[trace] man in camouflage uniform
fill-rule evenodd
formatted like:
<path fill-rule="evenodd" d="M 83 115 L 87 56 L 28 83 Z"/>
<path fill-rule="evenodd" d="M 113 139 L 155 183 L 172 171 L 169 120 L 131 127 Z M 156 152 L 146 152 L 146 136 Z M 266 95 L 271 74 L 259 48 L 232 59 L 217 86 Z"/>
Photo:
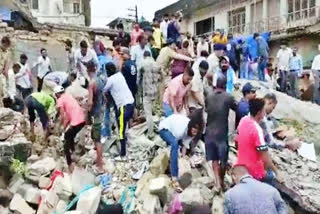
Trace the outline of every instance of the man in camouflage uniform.
<path fill-rule="evenodd" d="M 7 78 L 7 76 L 10 64 L 9 59 L 9 53 L 8 49 L 10 48 L 11 42 L 9 38 L 10 37 L 5 36 L 1 39 L 0 52 L 0 107 L 3 107 L 3 98 L 4 94 L 3 93 L 3 87 L 5 80 L 4 78 Z"/>

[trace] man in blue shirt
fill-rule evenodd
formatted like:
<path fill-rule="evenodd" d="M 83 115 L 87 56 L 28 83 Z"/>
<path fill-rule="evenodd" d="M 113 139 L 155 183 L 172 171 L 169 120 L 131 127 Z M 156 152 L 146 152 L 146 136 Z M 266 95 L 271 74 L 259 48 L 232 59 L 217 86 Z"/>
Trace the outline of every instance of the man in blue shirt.
<path fill-rule="evenodd" d="M 125 78 L 129 88 L 134 98 L 136 96 L 137 88 L 137 70 L 135 62 L 130 58 L 130 52 L 128 48 L 124 47 L 121 48 L 121 53 L 123 57 L 124 61 L 124 63 L 121 70 L 123 75 Z"/>
<path fill-rule="evenodd" d="M 249 113 L 249 101 L 256 98 L 256 92 L 257 88 L 253 87 L 251 83 L 246 83 L 243 87 L 242 89 L 243 97 L 239 103 L 238 106 L 236 113 L 236 127 L 234 128 L 237 128 L 240 121 L 243 117 L 248 115 Z"/>
<path fill-rule="evenodd" d="M 258 48 L 257 54 L 258 56 L 258 63 L 259 61 L 258 70 L 259 80 L 261 81 L 265 81 L 265 70 L 267 66 L 267 63 L 269 55 L 269 48 L 268 44 L 263 37 L 262 37 L 257 33 L 254 34 L 254 39 L 256 40 Z"/>
<path fill-rule="evenodd" d="M 247 42 L 244 40 L 239 42 L 240 44 L 240 78 L 243 79 L 249 79 L 249 73 L 248 75 L 249 65 L 249 48 Z"/>
<path fill-rule="evenodd" d="M 235 72 L 236 71 L 237 71 L 239 66 L 238 65 L 236 58 L 236 50 L 237 44 L 234 38 L 233 39 L 233 35 L 234 34 L 230 33 L 228 35 L 228 43 L 226 47 L 226 54 L 229 58 L 230 60 L 230 64 Z"/>
<path fill-rule="evenodd" d="M 303 69 L 303 64 L 301 56 L 297 53 L 298 49 L 297 48 L 293 48 L 292 52 L 292 56 L 290 58 L 289 62 L 290 72 L 288 77 L 290 86 L 290 88 L 288 93 L 290 96 L 297 97 L 295 98 L 299 97 L 298 84 L 298 77 L 301 76 Z"/>

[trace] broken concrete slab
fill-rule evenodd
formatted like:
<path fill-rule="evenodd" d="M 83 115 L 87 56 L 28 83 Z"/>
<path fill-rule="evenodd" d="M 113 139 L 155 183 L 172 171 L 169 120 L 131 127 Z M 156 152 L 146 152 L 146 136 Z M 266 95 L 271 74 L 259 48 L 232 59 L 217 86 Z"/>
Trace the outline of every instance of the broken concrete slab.
<path fill-rule="evenodd" d="M 71 179 L 72 183 L 72 190 L 74 194 L 78 194 L 81 191 L 88 185 L 94 185 L 95 183 L 95 176 L 91 173 L 83 169 L 78 168 L 76 167 L 73 172 Z"/>
<path fill-rule="evenodd" d="M 38 185 L 40 189 L 45 189 L 50 185 L 51 181 L 51 179 L 47 177 L 42 176 L 39 178 L 39 182 Z"/>
<path fill-rule="evenodd" d="M 14 193 L 15 194 L 19 188 L 19 187 L 25 183 L 25 180 L 19 175 L 17 174 L 12 177 L 8 188 L 10 192 Z"/>
<path fill-rule="evenodd" d="M 79 201 L 78 201 L 76 210 L 79 211 L 89 214 L 95 214 L 97 210 L 100 203 L 100 201 L 102 190 L 100 187 L 93 187 L 80 195 Z"/>
<path fill-rule="evenodd" d="M 204 200 L 201 194 L 201 193 L 200 189 L 191 187 L 187 187 L 179 196 L 180 202 L 187 205 L 191 206 L 202 205 L 204 204 Z"/>
<path fill-rule="evenodd" d="M 138 198 L 144 191 L 148 191 L 149 190 L 148 188 L 150 183 L 152 179 L 156 178 L 156 176 L 149 171 L 150 172 L 146 172 L 137 183 L 137 187 L 135 193 L 135 194 Z"/>
<path fill-rule="evenodd" d="M 40 179 L 40 176 L 46 176 L 50 174 L 50 172 L 56 168 L 56 161 L 51 157 L 46 157 L 46 158 L 39 160 L 32 164 L 28 166 L 27 167 L 28 174 L 32 175 L 33 176 L 38 176 Z"/>
<path fill-rule="evenodd" d="M 151 194 L 158 196 L 162 204 L 166 204 L 169 200 L 168 191 L 170 183 L 170 179 L 169 177 L 165 175 L 162 175 L 157 178 L 153 179 L 152 179 L 149 186 L 149 190 Z"/>
<path fill-rule="evenodd" d="M 73 192 L 73 188 L 71 176 L 68 174 L 64 173 L 64 176 L 62 177 L 60 176 L 56 178 L 53 184 L 52 189 L 59 197 L 59 198 L 63 200 L 68 201 Z"/>
<path fill-rule="evenodd" d="M 15 194 L 10 204 L 10 210 L 25 214 L 34 214 L 37 212 L 31 208 L 21 196 L 22 195 L 16 194 Z"/>
<path fill-rule="evenodd" d="M 27 202 L 31 204 L 33 204 L 37 205 L 39 202 L 41 195 L 41 190 L 37 188 L 32 185 L 28 184 L 22 184 L 17 191 L 17 193 L 21 195 L 25 200 Z"/>
<path fill-rule="evenodd" d="M 182 175 L 191 171 L 191 166 L 190 161 L 183 158 L 179 158 L 178 163 L 179 171 L 179 175 Z"/>
<path fill-rule="evenodd" d="M 164 174 L 166 171 L 169 165 L 169 157 L 168 150 L 167 152 L 166 150 L 162 152 L 157 156 L 153 159 L 150 165 L 150 169 L 151 173 L 155 175 L 155 176 L 159 176 L 160 174 Z"/>

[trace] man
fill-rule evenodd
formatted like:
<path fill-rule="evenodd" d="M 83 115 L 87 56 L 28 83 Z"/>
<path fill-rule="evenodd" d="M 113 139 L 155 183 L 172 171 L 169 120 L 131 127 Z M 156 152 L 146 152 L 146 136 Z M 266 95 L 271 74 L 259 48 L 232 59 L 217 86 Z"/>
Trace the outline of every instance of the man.
<path fill-rule="evenodd" d="M 57 72 L 52 72 L 44 77 L 43 82 L 43 90 L 47 90 L 48 93 L 51 92 L 49 93 L 53 92 L 54 88 L 59 85 L 63 87 L 65 89 L 70 86 L 72 82 L 76 79 L 76 74 L 74 73 L 70 73 L 55 71 Z"/>
<path fill-rule="evenodd" d="M 75 61 L 77 69 L 78 69 L 77 78 L 82 77 L 86 77 L 84 78 L 88 79 L 87 69 L 87 65 L 91 60 L 96 66 L 96 71 L 98 72 L 100 69 L 99 62 L 96 54 L 94 50 L 88 48 L 88 43 L 84 40 L 83 39 L 80 43 L 80 49 L 75 52 Z"/>
<path fill-rule="evenodd" d="M 207 119 L 207 123 L 205 135 L 206 157 L 207 161 L 212 161 L 212 165 L 215 176 L 218 191 L 224 190 L 224 179 L 228 158 L 229 147 L 228 140 L 228 121 L 229 113 L 230 109 L 236 110 L 237 106 L 236 102 L 233 97 L 226 92 L 226 77 L 219 77 L 217 81 L 216 90 L 211 90 L 205 100 L 206 104 L 206 110 L 208 115 Z"/>
<path fill-rule="evenodd" d="M 184 60 L 176 59 L 174 59 L 171 64 L 171 77 L 172 79 L 181 74 L 184 73 L 184 72 L 186 68 L 189 64 L 189 62 Z M 184 40 L 181 48 L 177 49 L 177 53 L 188 57 L 191 57 L 188 50 L 189 42 L 186 40 Z"/>
<path fill-rule="evenodd" d="M 159 77 L 159 69 L 154 60 L 151 56 L 150 52 L 146 51 L 144 54 L 144 60 L 142 64 L 141 73 L 143 77 L 142 85 L 143 91 L 143 105 L 147 123 L 148 131 L 148 138 L 151 139 L 154 137 L 154 127 L 152 113 L 152 103 L 154 102 L 157 95 L 157 85 Z"/>
<path fill-rule="evenodd" d="M 183 42 L 188 41 L 189 46 L 188 47 L 188 52 L 191 57 L 194 58 L 195 56 L 194 43 L 191 35 L 188 31 L 186 37 Z"/>
<path fill-rule="evenodd" d="M 205 107 L 204 87 L 204 78 L 206 75 L 209 68 L 208 62 L 203 60 L 200 64 L 198 69 L 193 69 L 194 71 L 194 76 L 191 83 L 191 87 L 188 96 L 188 101 L 189 111 L 192 112 L 196 109 L 201 109 Z"/>
<path fill-rule="evenodd" d="M 201 119 L 194 117 L 190 120 L 187 116 L 179 114 L 173 114 L 161 121 L 159 125 L 159 129 L 160 137 L 169 145 L 171 150 L 170 155 L 170 166 L 172 179 L 174 188 L 178 192 L 182 192 L 182 188 L 180 186 L 178 182 L 178 176 L 179 168 L 178 170 L 179 147 L 179 141 L 183 145 L 182 152 L 182 157 L 186 156 L 187 149 L 191 149 L 190 143 L 201 131 L 202 123 Z M 197 114 L 197 116 L 202 114 L 202 110 L 200 112 L 201 114 Z"/>
<path fill-rule="evenodd" d="M 103 76 L 96 73 L 95 63 L 90 62 L 88 65 L 88 74 L 90 79 L 88 91 L 89 91 L 88 105 L 89 117 L 93 121 L 91 135 L 92 138 L 95 143 L 97 155 L 97 161 L 96 161 L 99 173 L 103 173 L 104 169 L 103 168 L 103 163 L 102 156 L 103 150 L 101 142 L 102 123 L 103 119 L 103 108 L 104 104 L 103 89 L 105 85 L 106 81 Z"/>
<path fill-rule="evenodd" d="M 124 47 L 125 48 L 121 48 L 121 53 L 124 60 L 124 64 L 122 67 L 121 71 L 126 80 L 128 86 L 133 96 L 134 97 L 135 97 L 138 89 L 137 80 L 137 68 L 135 63 L 132 59 L 131 61 L 130 53 L 129 49 Z"/>
<path fill-rule="evenodd" d="M 171 39 L 173 42 L 178 43 L 176 42 L 181 42 L 180 27 L 179 21 L 181 20 L 180 14 L 178 13 L 176 13 L 171 21 L 168 25 L 167 32 L 167 40 Z"/>
<path fill-rule="evenodd" d="M 144 32 L 140 27 L 139 23 L 135 23 L 134 22 L 133 27 L 131 34 L 131 46 L 133 46 L 137 45 L 139 36 L 143 35 Z"/>
<path fill-rule="evenodd" d="M 118 35 L 116 40 L 120 41 L 120 43 L 122 47 L 126 47 L 129 48 L 131 40 L 130 35 L 130 34 L 125 32 L 124 29 L 124 27 L 122 23 L 118 23 L 120 24 L 117 24 Z"/>
<path fill-rule="evenodd" d="M 214 74 L 213 79 L 213 86 L 216 87 L 216 83 L 218 78 L 222 77 L 226 78 L 226 92 L 228 93 L 232 93 L 234 90 L 235 86 L 236 86 L 238 81 L 234 71 L 232 67 L 230 65 L 230 61 L 228 57 L 227 56 L 223 56 L 221 57 L 219 62 L 220 68 L 217 73 Z"/>
<path fill-rule="evenodd" d="M 250 175 L 246 166 L 242 165 L 237 165 L 233 167 L 231 175 L 234 183 L 236 184 L 234 187 L 227 191 L 225 195 L 224 206 L 224 214 L 288 214 L 288 209 L 286 204 L 281 197 L 280 193 L 273 187 L 256 180 Z M 255 199 L 251 198 L 254 194 Z"/>
<path fill-rule="evenodd" d="M 216 46 L 216 50 L 218 51 L 220 55 L 223 55 L 223 53 L 226 48 L 226 47 L 228 40 L 226 35 L 225 37 L 224 31 L 223 29 L 219 29 L 212 39 L 215 46 Z"/>
<path fill-rule="evenodd" d="M 162 42 L 163 44 L 162 37 L 162 33 L 160 28 L 159 21 L 156 19 L 154 19 L 153 22 L 153 27 L 152 40 L 153 38 L 152 53 L 153 53 L 152 55 L 154 58 L 156 60 L 160 52 L 160 50 L 162 47 Z"/>
<path fill-rule="evenodd" d="M 209 47 L 208 42 L 205 41 L 205 36 L 203 36 L 199 38 L 200 41 L 198 42 L 197 47 L 197 56 L 198 58 L 201 57 L 201 52 L 204 51 L 209 52 Z"/>
<path fill-rule="evenodd" d="M 9 108 L 10 108 L 15 111 L 19 112 L 23 112 L 24 108 L 24 102 L 16 96 L 16 90 L 15 73 L 18 73 L 21 67 L 20 66 L 18 63 L 15 63 L 12 68 L 13 69 L 9 69 L 7 76 L 2 83 L 4 87 L 4 96 L 3 101 L 4 107 Z"/>
<path fill-rule="evenodd" d="M 217 45 L 214 45 L 213 48 L 214 51 L 211 53 L 207 59 L 207 60 L 209 64 L 209 69 L 206 76 L 208 85 L 211 86 L 213 85 L 213 79 L 216 74 L 220 69 L 220 65 L 219 60 L 222 55 L 221 56 L 221 51 L 219 51 Z"/>
<path fill-rule="evenodd" d="M 34 122 L 36 118 L 36 112 L 39 117 L 42 124 L 43 129 L 45 132 L 45 138 L 49 137 L 49 118 L 55 114 L 55 101 L 53 97 L 48 94 L 44 92 L 35 92 L 26 98 L 26 106 L 28 110 L 31 132 L 32 136 L 34 136 Z"/>
<path fill-rule="evenodd" d="M 280 45 L 280 49 L 277 54 L 277 65 L 280 75 L 280 91 L 284 93 L 288 92 L 287 91 L 287 84 L 289 68 L 289 62 L 290 58 L 292 55 L 292 51 L 291 49 L 287 47 L 286 43 L 283 42 L 281 46 Z"/>
<path fill-rule="evenodd" d="M 261 37 L 258 33 L 254 33 L 253 39 L 257 42 L 258 49 L 257 53 L 258 59 L 258 70 L 259 80 L 261 81 L 265 81 L 265 70 L 267 66 L 267 63 L 269 55 L 269 48 L 268 44 L 263 37 Z"/>
<path fill-rule="evenodd" d="M 10 38 L 8 36 L 4 36 L 1 40 L 0 53 L 0 106 L 3 106 L 3 101 L 2 103 L 3 95 L 3 84 L 4 78 L 6 78 L 8 71 L 10 67 L 9 51 L 7 50 L 10 48 L 11 44 Z"/>
<path fill-rule="evenodd" d="M 234 71 L 237 71 L 239 66 L 238 65 L 236 57 L 236 50 L 237 44 L 233 37 L 233 35 L 232 33 L 228 33 L 227 39 L 228 37 L 228 42 L 226 46 L 226 56 L 228 56 L 230 61 L 230 65 L 231 65 Z"/>
<path fill-rule="evenodd" d="M 238 135 L 236 140 L 238 148 L 238 159 L 237 163 L 241 165 L 245 165 L 250 173 L 255 179 L 266 182 L 266 183 L 273 184 L 275 177 L 274 172 L 278 181 L 282 182 L 282 178 L 278 172 L 272 161 L 268 151 L 268 147 L 265 142 L 262 129 L 259 124 L 261 122 L 265 115 L 264 107 L 265 103 L 263 99 L 253 99 L 249 101 L 249 107 L 250 115 L 243 118 L 240 122 L 238 128 Z"/>
<path fill-rule="evenodd" d="M 320 54 L 319 54 L 314 57 L 312 65 L 312 70 L 314 78 L 314 84 L 313 99 L 312 101 L 317 104 L 320 105 L 320 80 L 319 76 L 320 70 Z M 318 45 L 318 49 L 320 52 L 320 45 Z"/>
<path fill-rule="evenodd" d="M 167 14 L 165 14 L 163 18 L 163 20 L 160 25 L 160 30 L 161 30 L 164 42 L 165 44 L 167 40 L 167 33 L 169 21 L 169 15 Z"/>
<path fill-rule="evenodd" d="M 72 41 L 68 40 L 65 43 L 65 49 L 67 54 L 68 60 L 68 68 L 67 72 L 70 73 L 76 73 L 76 69 L 75 56 L 75 50 L 73 48 Z"/>
<path fill-rule="evenodd" d="M 43 80 L 46 75 L 51 72 L 52 72 L 51 63 L 49 58 L 47 55 L 47 50 L 44 48 L 42 48 L 40 52 L 41 54 L 41 55 L 38 59 L 38 61 L 35 66 L 36 68 L 37 66 L 38 72 L 37 76 L 38 82 L 38 92 L 40 92 L 42 90 Z"/>
<path fill-rule="evenodd" d="M 32 77 L 31 70 L 28 64 L 27 63 L 28 58 L 25 54 L 21 54 L 20 57 L 20 61 L 19 66 L 20 64 L 20 69 L 18 73 L 15 74 L 16 87 L 19 92 L 20 95 L 21 93 L 23 100 L 31 94 L 33 89 L 32 84 Z"/>
<path fill-rule="evenodd" d="M 72 164 L 71 153 L 75 151 L 74 139 L 81 130 L 85 125 L 85 118 L 83 110 L 79 105 L 77 101 L 69 94 L 65 93 L 63 86 L 56 86 L 54 90 L 55 95 L 57 98 L 57 105 L 58 113 L 61 117 L 61 125 L 63 125 L 65 133 L 64 134 L 64 151 L 66 158 L 70 174 L 74 169 L 74 165 Z"/>
<path fill-rule="evenodd" d="M 165 117 L 169 117 L 170 115 L 180 113 L 186 111 L 187 115 L 189 111 L 187 100 L 187 96 L 186 96 L 188 92 L 191 87 L 191 82 L 194 76 L 194 73 L 192 69 L 193 68 L 187 67 L 184 73 L 178 76 L 169 82 L 168 87 L 165 91 L 163 99 L 163 110 Z"/>
<path fill-rule="evenodd" d="M 235 128 L 237 128 L 241 119 L 249 114 L 249 101 L 256 98 L 256 92 L 257 88 L 253 87 L 251 83 L 247 83 L 243 86 L 242 91 L 243 97 L 240 101 L 238 105 L 238 107 L 236 111 L 236 121 Z"/>
<path fill-rule="evenodd" d="M 122 73 L 116 71 L 116 66 L 112 63 L 108 63 L 106 67 L 108 77 L 106 85 L 104 89 L 104 93 L 110 92 L 111 95 L 115 103 L 117 122 L 118 122 L 120 139 L 121 145 L 120 157 L 117 159 L 120 160 L 125 161 L 126 151 L 126 128 L 128 121 L 132 118 L 134 111 L 134 99 L 130 90 Z"/>
<path fill-rule="evenodd" d="M 113 43 L 113 47 L 114 49 L 113 54 L 113 58 L 116 64 L 117 68 L 117 69 L 121 70 L 123 65 L 124 61 L 121 50 L 121 44 L 119 40 L 114 40 Z"/>
<path fill-rule="evenodd" d="M 288 76 L 289 84 L 290 87 L 288 93 L 289 95 L 294 97 L 297 98 L 299 97 L 298 84 L 298 77 L 301 76 L 301 75 L 303 71 L 303 64 L 301 55 L 297 53 L 298 49 L 297 48 L 293 48 L 292 52 L 292 56 L 290 57 L 289 64 L 290 72 Z"/>
<path fill-rule="evenodd" d="M 261 122 L 260 125 L 263 130 L 264 134 L 264 138 L 267 145 L 271 148 L 278 149 L 282 149 L 287 148 L 293 151 L 296 151 L 301 145 L 301 143 L 299 139 L 294 137 L 295 136 L 284 136 L 287 138 L 282 142 L 280 141 L 275 138 L 274 137 L 274 133 L 277 127 L 277 123 L 275 118 L 271 115 L 276 106 L 278 102 L 275 94 L 271 93 L 265 95 L 264 99 L 265 103 L 265 108 L 266 115 Z"/>
<path fill-rule="evenodd" d="M 240 41 L 240 78 L 243 79 L 249 79 L 249 55 L 250 55 L 249 51 L 249 47 L 246 41 L 247 40 L 242 40 L 244 41 Z"/>

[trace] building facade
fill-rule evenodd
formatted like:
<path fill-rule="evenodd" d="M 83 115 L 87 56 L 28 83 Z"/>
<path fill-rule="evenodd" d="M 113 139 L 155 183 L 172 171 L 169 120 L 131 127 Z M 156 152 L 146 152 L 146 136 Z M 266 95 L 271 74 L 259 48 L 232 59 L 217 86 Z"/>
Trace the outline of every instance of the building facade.
<path fill-rule="evenodd" d="M 181 0 L 173 4 L 156 12 L 156 17 L 160 17 L 167 13 L 172 14 L 176 12 L 181 12 L 184 16 L 181 26 L 182 32 L 189 32 L 196 36 L 205 35 L 209 35 L 219 29 L 224 29 L 225 32 L 232 32 L 234 36 L 241 35 L 248 35 L 257 32 L 272 32 L 270 47 L 271 45 L 271 54 L 275 55 L 281 40 L 286 39 L 290 46 L 297 46 L 304 57 L 304 63 L 305 67 L 310 67 L 314 55 L 318 53 L 317 47 L 320 42 L 319 32 L 320 30 L 320 0 Z"/>
<path fill-rule="evenodd" d="M 124 31 L 127 32 L 131 32 L 132 30 L 133 25 L 135 22 L 135 20 L 126 18 L 121 18 L 119 17 L 113 20 L 109 23 L 107 24 L 107 28 L 108 26 L 110 30 L 111 29 L 116 30 L 117 25 L 120 23 L 122 23 L 124 27 Z"/>

